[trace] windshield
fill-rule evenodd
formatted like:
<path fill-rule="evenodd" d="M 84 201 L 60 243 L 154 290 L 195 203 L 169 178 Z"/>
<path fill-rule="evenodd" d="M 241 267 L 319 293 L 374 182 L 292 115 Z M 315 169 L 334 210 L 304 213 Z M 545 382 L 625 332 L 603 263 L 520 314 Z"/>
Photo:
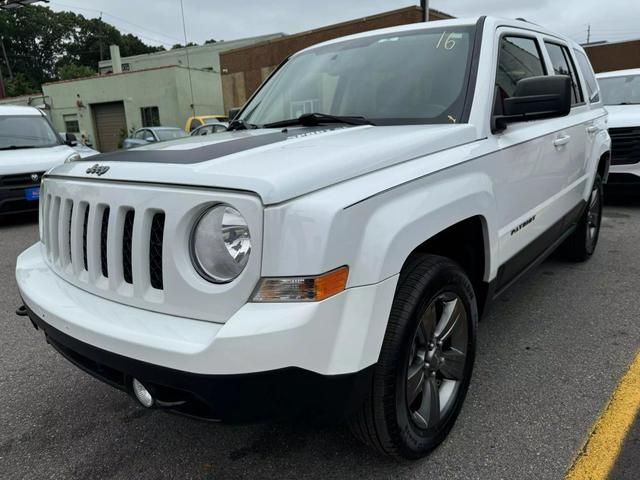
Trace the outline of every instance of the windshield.
<path fill-rule="evenodd" d="M 629 104 L 640 104 L 640 75 L 632 75 L 630 76 L 603 78 L 599 79 L 599 82 L 605 105 L 611 106 Z"/>
<path fill-rule="evenodd" d="M 41 116 L 0 116 L 0 150 L 4 150 L 14 148 L 39 148 L 56 146 L 60 144 L 59 138 L 54 131 L 47 120 Z"/>
<path fill-rule="evenodd" d="M 170 140 L 182 138 L 188 136 L 183 130 L 179 129 L 171 129 L 167 130 L 156 130 L 156 134 L 161 141 L 165 141 Z"/>
<path fill-rule="evenodd" d="M 250 124 L 263 125 L 299 117 L 304 114 L 319 113 L 335 116 L 364 117 L 377 125 L 397 125 L 415 123 L 457 123 L 462 118 L 469 75 L 473 38 L 474 26 L 449 29 L 433 29 L 374 36 L 324 46 L 292 57 L 256 95 L 244 109 L 241 120 Z"/>

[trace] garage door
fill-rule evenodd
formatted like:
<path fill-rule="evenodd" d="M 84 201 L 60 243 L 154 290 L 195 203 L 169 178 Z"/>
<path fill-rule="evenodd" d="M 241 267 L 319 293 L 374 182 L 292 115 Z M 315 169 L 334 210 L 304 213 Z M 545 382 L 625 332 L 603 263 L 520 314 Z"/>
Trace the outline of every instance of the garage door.
<path fill-rule="evenodd" d="M 96 129 L 97 147 L 101 152 L 108 152 L 117 150 L 121 140 L 121 135 L 127 131 L 126 117 L 123 102 L 109 102 L 111 103 L 91 104 Z"/>

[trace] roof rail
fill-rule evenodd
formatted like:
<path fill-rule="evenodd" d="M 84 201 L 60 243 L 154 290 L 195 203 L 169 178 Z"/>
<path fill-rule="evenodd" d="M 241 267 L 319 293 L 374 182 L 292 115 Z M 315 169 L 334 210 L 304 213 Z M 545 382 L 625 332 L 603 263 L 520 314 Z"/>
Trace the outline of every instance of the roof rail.
<path fill-rule="evenodd" d="M 515 20 L 521 21 L 534 25 L 539 26 L 539 25 L 526 19 L 522 17 L 519 17 Z"/>

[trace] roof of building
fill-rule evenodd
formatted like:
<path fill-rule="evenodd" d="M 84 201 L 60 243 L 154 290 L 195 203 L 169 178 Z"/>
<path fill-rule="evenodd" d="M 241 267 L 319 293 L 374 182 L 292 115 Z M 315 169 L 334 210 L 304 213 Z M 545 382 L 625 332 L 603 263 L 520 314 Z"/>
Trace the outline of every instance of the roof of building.
<path fill-rule="evenodd" d="M 155 58 L 169 57 L 173 57 L 177 55 L 186 54 L 187 49 L 191 54 L 203 51 L 217 52 L 219 53 L 238 48 L 239 44 L 246 42 L 259 43 L 271 39 L 284 37 L 285 33 L 279 32 L 270 34 L 225 41 L 219 41 L 202 45 L 187 47 L 177 48 L 170 50 L 124 57 L 120 58 L 123 63 L 131 63 L 140 60 L 148 59 L 151 57 Z M 99 68 L 104 68 L 112 65 L 112 59 L 99 61 Z"/>
<path fill-rule="evenodd" d="M 42 86 L 48 86 L 90 80 L 117 78 L 126 75 L 133 75 L 146 73 L 152 71 L 156 71 L 170 69 L 183 69 L 188 70 L 188 67 L 181 65 L 168 65 L 164 66 L 154 67 L 118 73 L 96 74 L 91 76 L 45 83 Z M 191 70 L 199 72 L 212 73 L 208 71 L 191 67 Z"/>
<path fill-rule="evenodd" d="M 34 107 L 25 106 L 5 105 L 0 105 L 0 116 L 41 116 L 43 115 L 41 111 Z"/>
<path fill-rule="evenodd" d="M 249 45 L 245 45 L 225 51 L 225 54 L 249 49 L 271 43 L 276 43 L 306 36 L 316 32 L 343 27 L 344 26 L 388 16 L 407 11 L 418 10 L 422 9 L 417 6 L 410 6 L 402 8 L 372 15 L 353 19 L 339 23 L 322 26 L 317 28 L 282 36 L 283 37 L 269 39 L 259 42 L 253 43 Z M 430 15 L 438 20 L 455 18 L 453 16 L 438 10 L 431 8 Z"/>

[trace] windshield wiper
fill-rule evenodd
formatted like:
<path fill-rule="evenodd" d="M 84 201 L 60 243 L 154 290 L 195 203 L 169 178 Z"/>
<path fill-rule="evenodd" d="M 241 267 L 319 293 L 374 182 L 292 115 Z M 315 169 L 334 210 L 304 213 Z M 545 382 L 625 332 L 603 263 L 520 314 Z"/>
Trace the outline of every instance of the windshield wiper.
<path fill-rule="evenodd" d="M 258 128 L 258 126 L 254 124 L 246 122 L 246 121 L 238 119 L 239 120 L 232 120 L 227 129 L 227 131 L 241 130 L 256 129 Z"/>
<path fill-rule="evenodd" d="M 638 102 L 623 102 L 615 105 L 621 106 L 636 105 L 640 105 L 640 103 Z"/>
<path fill-rule="evenodd" d="M 317 126 L 324 123 L 339 123 L 351 125 L 374 125 L 371 121 L 364 117 L 360 116 L 336 116 L 320 113 L 307 113 L 309 114 L 304 114 L 297 118 L 270 123 L 264 125 L 265 128 L 279 128 L 298 125 L 307 126 Z"/>
<path fill-rule="evenodd" d="M 26 149 L 30 149 L 39 148 L 36 146 L 21 146 L 12 145 L 5 147 L 1 147 L 0 150 L 13 150 Z"/>

